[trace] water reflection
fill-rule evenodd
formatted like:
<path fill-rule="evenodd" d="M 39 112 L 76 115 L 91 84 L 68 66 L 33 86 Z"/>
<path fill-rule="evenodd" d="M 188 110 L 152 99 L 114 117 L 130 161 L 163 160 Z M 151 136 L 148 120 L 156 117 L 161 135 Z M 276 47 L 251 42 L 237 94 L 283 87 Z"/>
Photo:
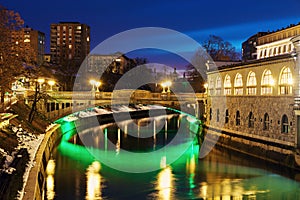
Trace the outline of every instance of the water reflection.
<path fill-rule="evenodd" d="M 48 200 L 53 200 L 55 196 L 54 183 L 55 166 L 55 162 L 52 158 L 48 163 L 46 169 L 47 178 L 46 179 L 46 196 Z"/>
<path fill-rule="evenodd" d="M 174 179 L 171 167 L 169 166 L 167 166 L 158 173 L 157 184 L 156 188 L 159 192 L 158 195 L 158 199 L 167 200 L 172 199 L 172 191 L 174 188 Z"/>
<path fill-rule="evenodd" d="M 87 180 L 86 196 L 86 200 L 102 199 L 101 194 L 102 196 L 101 187 L 101 177 L 100 173 L 101 165 L 99 162 L 95 161 L 87 168 L 86 176 Z"/>

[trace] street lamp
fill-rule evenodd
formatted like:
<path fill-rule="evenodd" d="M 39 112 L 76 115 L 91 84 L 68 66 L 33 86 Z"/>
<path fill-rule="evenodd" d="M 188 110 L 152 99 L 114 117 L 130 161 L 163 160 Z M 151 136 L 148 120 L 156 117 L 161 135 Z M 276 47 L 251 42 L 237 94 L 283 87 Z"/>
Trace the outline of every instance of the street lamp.
<path fill-rule="evenodd" d="M 92 86 L 92 91 L 95 91 L 95 87 L 96 81 L 93 79 L 92 79 L 89 81 Z"/>
<path fill-rule="evenodd" d="M 97 88 L 96 92 L 99 92 L 99 87 L 100 87 L 102 83 L 100 81 L 96 81 L 95 84 L 96 88 Z"/>
<path fill-rule="evenodd" d="M 170 91 L 170 87 L 172 84 L 172 82 L 170 81 L 166 81 L 165 84 L 168 89 L 167 90 L 168 93 L 172 92 Z"/>
<path fill-rule="evenodd" d="M 166 85 L 166 83 L 164 82 L 162 83 L 161 84 L 161 85 L 163 89 L 162 93 L 166 93 L 165 89 Z"/>
<path fill-rule="evenodd" d="M 52 91 L 53 87 L 54 84 L 55 86 L 55 81 L 53 80 L 49 80 L 48 83 L 50 86 L 50 91 Z"/>
<path fill-rule="evenodd" d="M 37 79 L 37 81 L 39 84 L 40 89 L 42 89 L 42 85 L 45 81 L 46 80 L 42 78 L 38 78 L 40 79 Z"/>

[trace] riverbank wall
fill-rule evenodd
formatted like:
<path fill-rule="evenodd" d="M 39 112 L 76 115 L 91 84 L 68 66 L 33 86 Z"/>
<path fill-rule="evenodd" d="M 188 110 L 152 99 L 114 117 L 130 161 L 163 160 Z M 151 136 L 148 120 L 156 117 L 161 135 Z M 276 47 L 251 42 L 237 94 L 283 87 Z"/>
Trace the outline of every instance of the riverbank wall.
<path fill-rule="evenodd" d="M 59 128 L 60 126 L 61 125 L 57 124 L 50 129 L 51 130 L 46 131 L 44 138 L 40 145 L 38 150 L 35 156 L 35 162 L 34 166 L 30 170 L 26 185 L 25 186 L 23 200 L 42 200 L 44 195 L 45 182 L 47 176 L 46 173 L 46 169 L 48 161 L 51 159 L 54 147 L 58 144 L 61 133 Z"/>
<path fill-rule="evenodd" d="M 273 138 L 264 137 L 256 135 L 227 129 L 222 129 L 215 127 L 206 125 L 204 128 L 205 137 L 211 145 L 215 145 L 217 146 L 235 151 L 254 157 L 282 166 L 298 170 L 300 170 L 300 167 L 297 162 L 298 154 L 295 147 L 294 148 L 294 143 L 283 141 L 277 140 Z"/>

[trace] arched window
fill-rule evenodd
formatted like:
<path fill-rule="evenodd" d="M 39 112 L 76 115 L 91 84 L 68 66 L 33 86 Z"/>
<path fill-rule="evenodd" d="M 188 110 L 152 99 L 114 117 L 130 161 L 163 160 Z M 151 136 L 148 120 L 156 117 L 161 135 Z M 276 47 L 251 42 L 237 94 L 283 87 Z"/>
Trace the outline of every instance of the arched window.
<path fill-rule="evenodd" d="M 273 50 L 273 56 L 277 55 L 276 54 L 276 46 Z"/>
<path fill-rule="evenodd" d="M 292 78 L 292 74 L 290 68 L 286 67 L 285 66 L 282 70 L 279 81 L 279 90 L 280 94 L 292 94 L 292 82 L 293 82 Z"/>
<path fill-rule="evenodd" d="M 243 93 L 243 86 L 242 75 L 239 73 L 237 73 L 235 78 L 234 85 L 234 94 L 237 95 L 242 95 Z"/>
<path fill-rule="evenodd" d="M 283 53 L 286 53 L 287 49 L 285 44 L 283 47 Z"/>
<path fill-rule="evenodd" d="M 212 108 L 210 108 L 209 113 L 209 119 L 211 122 L 212 118 Z"/>
<path fill-rule="evenodd" d="M 231 80 L 229 75 L 228 74 L 225 76 L 224 85 L 224 94 L 227 95 L 231 95 Z"/>
<path fill-rule="evenodd" d="M 252 112 L 250 112 L 248 118 L 248 127 L 250 128 L 254 128 L 254 116 Z"/>
<path fill-rule="evenodd" d="M 229 121 L 229 113 L 228 109 L 226 109 L 225 114 L 225 123 L 228 123 Z"/>
<path fill-rule="evenodd" d="M 222 87 L 221 78 L 219 75 L 216 79 L 216 84 L 215 91 L 216 95 L 221 95 L 221 89 Z"/>
<path fill-rule="evenodd" d="M 289 128 L 288 119 L 287 115 L 284 114 L 282 117 L 282 121 L 281 125 L 282 133 L 288 133 L 289 132 Z"/>
<path fill-rule="evenodd" d="M 250 95 L 256 95 L 256 90 L 257 84 L 256 77 L 255 73 L 251 71 L 250 73 L 249 71 L 247 82 L 247 94 Z"/>
<path fill-rule="evenodd" d="M 272 75 L 271 71 L 269 70 L 265 70 L 265 72 L 263 74 L 262 79 L 261 90 L 261 94 L 272 94 L 273 90 L 274 81 Z"/>
<path fill-rule="evenodd" d="M 217 117 L 216 115 L 216 121 L 219 122 L 219 117 L 220 113 L 218 108 L 216 112 Z"/>
<path fill-rule="evenodd" d="M 239 126 L 240 124 L 240 113 L 238 109 L 236 112 L 236 126 Z"/>
<path fill-rule="evenodd" d="M 264 117 L 263 126 L 263 130 L 269 130 L 270 120 L 269 122 L 269 117 L 268 113 L 265 113 Z"/>

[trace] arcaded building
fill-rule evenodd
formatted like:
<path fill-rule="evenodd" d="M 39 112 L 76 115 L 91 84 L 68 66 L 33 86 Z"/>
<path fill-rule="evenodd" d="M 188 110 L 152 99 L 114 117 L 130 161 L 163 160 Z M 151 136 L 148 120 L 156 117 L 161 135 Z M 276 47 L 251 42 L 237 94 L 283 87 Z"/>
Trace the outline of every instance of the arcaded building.
<path fill-rule="evenodd" d="M 300 34 L 299 25 L 295 26 L 289 27 L 287 32 L 283 30 L 265 35 L 258 39 L 257 53 L 258 57 L 254 60 L 237 64 L 212 68 L 207 72 L 208 80 L 208 91 L 206 125 L 208 132 L 218 135 L 220 144 L 258 157 L 262 157 L 273 162 L 282 163 L 292 167 L 299 166 L 300 130 L 300 80 L 299 76 L 300 44 L 300 35 L 291 36 L 296 32 Z"/>

